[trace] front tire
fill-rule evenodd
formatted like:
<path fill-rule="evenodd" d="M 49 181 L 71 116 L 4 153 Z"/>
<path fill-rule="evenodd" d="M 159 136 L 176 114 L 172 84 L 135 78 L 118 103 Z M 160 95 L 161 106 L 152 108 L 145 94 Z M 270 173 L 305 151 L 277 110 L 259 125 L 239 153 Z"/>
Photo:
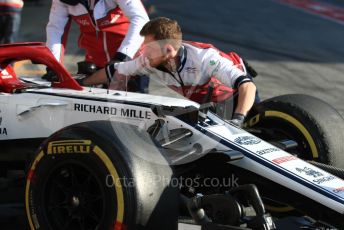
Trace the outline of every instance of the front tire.
<path fill-rule="evenodd" d="M 171 187 L 169 183 L 173 176 L 171 169 L 146 132 L 138 130 L 135 126 L 119 123 L 113 123 L 105 121 L 95 121 L 70 126 L 56 133 L 45 142 L 38 152 L 31 166 L 26 185 L 26 211 L 31 229 L 71 229 L 75 230 L 80 229 L 152 229 L 161 228 L 176 229 L 178 212 L 177 195 L 177 188 Z M 149 155 L 149 161 L 139 156 L 144 154 Z M 166 181 L 158 181 L 161 177 Z"/>
<path fill-rule="evenodd" d="M 256 135 L 267 141 L 276 141 L 284 139 L 288 139 L 296 141 L 298 145 L 297 149 L 291 152 L 301 158 L 307 160 L 312 160 L 342 168 L 344 168 L 344 131 L 344 119 L 332 106 L 321 100 L 307 95 L 296 94 L 284 95 L 272 98 L 262 102 L 254 107 L 247 117 L 245 127 L 263 131 Z"/>

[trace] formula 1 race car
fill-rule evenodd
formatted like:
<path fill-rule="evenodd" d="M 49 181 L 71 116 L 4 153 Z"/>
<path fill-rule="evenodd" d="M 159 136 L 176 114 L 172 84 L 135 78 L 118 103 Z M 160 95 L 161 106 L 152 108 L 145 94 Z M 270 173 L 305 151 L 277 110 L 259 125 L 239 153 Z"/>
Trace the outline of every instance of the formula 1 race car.
<path fill-rule="evenodd" d="M 0 46 L 0 154 L 2 167 L 26 170 L 25 207 L 30 229 L 91 229 L 105 230 L 110 229 L 250 229 L 344 229 L 344 182 L 343 178 L 344 158 L 344 121 L 338 112 L 321 100 L 305 95 L 287 95 L 269 99 L 259 104 L 249 113 L 244 130 L 223 120 L 205 108 L 189 100 L 87 87 L 81 87 L 66 69 L 58 63 L 48 49 L 42 43 L 23 43 Z M 47 66 L 57 74 L 58 81 L 50 83 L 39 78 L 19 76 L 13 67 L 15 63 L 24 60 Z"/>

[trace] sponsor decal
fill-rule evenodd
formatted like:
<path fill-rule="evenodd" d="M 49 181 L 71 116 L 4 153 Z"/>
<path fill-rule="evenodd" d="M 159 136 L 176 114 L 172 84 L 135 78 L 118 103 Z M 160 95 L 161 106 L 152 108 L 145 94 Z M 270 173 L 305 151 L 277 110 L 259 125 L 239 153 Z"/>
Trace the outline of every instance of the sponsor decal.
<path fill-rule="evenodd" d="M 12 75 L 9 74 L 6 69 L 5 69 L 1 71 L 1 75 L 0 75 L 2 79 L 7 79 L 12 78 Z"/>
<path fill-rule="evenodd" d="M 35 203 L 33 197 L 32 190 L 30 190 L 29 195 L 30 210 L 31 214 L 31 219 L 35 228 L 35 229 L 39 229 L 40 227 L 40 226 L 37 215 L 35 211 Z"/>
<path fill-rule="evenodd" d="M 324 176 L 322 173 L 313 169 L 308 167 L 304 167 L 303 169 L 299 168 L 296 168 L 296 172 L 297 171 L 300 173 L 304 173 L 308 176 L 311 176 L 315 178 L 319 177 Z"/>
<path fill-rule="evenodd" d="M 195 67 L 186 67 L 185 70 L 187 73 L 196 73 L 197 72 L 197 68 Z"/>
<path fill-rule="evenodd" d="M 149 111 L 145 111 L 133 109 L 123 109 L 125 108 L 120 109 L 120 110 L 114 107 L 103 106 L 93 105 L 74 103 L 74 111 L 87 112 L 91 113 L 109 115 L 120 116 L 128 118 L 149 119 L 151 119 L 151 112 Z"/>
<path fill-rule="evenodd" d="M 105 26 L 110 24 L 110 21 L 108 20 L 106 20 L 98 24 L 100 26 Z"/>
<path fill-rule="evenodd" d="M 3 119 L 0 115 L 0 135 L 7 136 L 8 135 L 7 130 L 7 128 L 3 127 L 1 127 Z M 0 112 L 1 114 L 1 109 Z"/>
<path fill-rule="evenodd" d="M 134 118 L 147 119 L 151 119 L 151 115 L 149 111 L 145 111 L 130 109 L 121 109 L 121 116 L 125 117 Z"/>
<path fill-rule="evenodd" d="M 74 105 L 74 109 L 75 111 L 86 112 L 92 113 L 110 115 L 117 115 L 117 108 L 105 106 L 101 106 L 93 105 L 83 104 L 75 103 Z"/>
<path fill-rule="evenodd" d="M 120 17 L 122 15 L 116 14 L 111 20 L 110 22 L 111 24 L 116 22 Z"/>
<path fill-rule="evenodd" d="M 0 135 L 8 136 L 6 135 L 8 135 L 7 130 L 6 128 L 1 128 L 0 126 Z"/>
<path fill-rule="evenodd" d="M 280 157 L 273 160 L 271 161 L 274 162 L 276 164 L 280 164 L 290 161 L 298 159 L 299 158 L 297 158 L 294 156 L 283 156 L 285 157 Z"/>
<path fill-rule="evenodd" d="M 1 71 L 1 74 L 4 76 L 8 76 L 9 74 L 6 69 L 5 69 Z"/>
<path fill-rule="evenodd" d="M 195 88 L 190 88 L 192 89 L 187 89 L 183 91 L 188 95 L 190 95 L 194 93 L 198 93 L 203 89 Z"/>
<path fill-rule="evenodd" d="M 47 152 L 48 155 L 53 154 L 68 154 L 73 153 L 82 154 L 86 154 L 91 152 L 91 141 L 89 140 L 65 140 L 61 141 L 56 141 L 50 142 L 48 143 Z"/>
<path fill-rule="evenodd" d="M 319 185 L 325 182 L 330 181 L 334 179 L 335 179 L 335 177 L 330 175 L 331 176 L 326 176 L 318 179 L 314 179 L 313 182 L 317 183 Z"/>
<path fill-rule="evenodd" d="M 216 63 L 216 61 L 214 60 L 210 60 L 209 63 L 211 66 L 215 65 Z"/>
<path fill-rule="evenodd" d="M 344 187 L 339 187 L 341 188 L 337 188 L 332 191 L 335 193 L 339 193 L 344 192 Z"/>
<path fill-rule="evenodd" d="M 79 23 L 81 25 L 85 26 L 89 26 L 91 24 L 85 19 L 78 19 L 76 20 L 78 24 Z"/>
<path fill-rule="evenodd" d="M 262 155 L 274 152 L 279 151 L 279 149 L 274 147 L 270 148 L 269 148 L 257 151 L 256 153 L 260 155 Z"/>
<path fill-rule="evenodd" d="M 241 136 L 243 137 L 239 137 L 235 139 L 234 138 L 234 142 L 241 145 L 253 145 L 257 144 L 261 142 L 261 140 L 253 136 Z"/>
<path fill-rule="evenodd" d="M 121 15 L 117 15 L 119 14 L 115 15 L 113 15 L 115 16 L 110 19 L 112 20 L 107 19 L 103 21 L 98 24 L 100 26 L 104 26 L 109 25 L 114 23 L 119 19 Z"/>

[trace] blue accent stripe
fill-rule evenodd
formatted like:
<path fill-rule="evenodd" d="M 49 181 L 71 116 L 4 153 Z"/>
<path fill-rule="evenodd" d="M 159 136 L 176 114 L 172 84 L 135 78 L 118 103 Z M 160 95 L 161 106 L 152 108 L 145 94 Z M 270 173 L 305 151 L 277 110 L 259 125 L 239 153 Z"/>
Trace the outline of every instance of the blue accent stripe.
<path fill-rule="evenodd" d="M 268 161 L 257 156 L 252 152 L 248 150 L 243 148 L 240 146 L 233 143 L 228 140 L 224 140 L 223 138 L 219 136 L 215 133 L 200 125 L 197 125 L 195 128 L 209 137 L 218 141 L 222 144 L 234 150 L 240 151 L 242 153 L 247 157 L 276 172 L 305 186 L 306 187 L 311 189 L 341 204 L 344 204 L 344 199 L 341 197 L 335 194 L 333 194 L 317 185 L 311 183 L 296 176 L 291 172 L 272 164 Z"/>

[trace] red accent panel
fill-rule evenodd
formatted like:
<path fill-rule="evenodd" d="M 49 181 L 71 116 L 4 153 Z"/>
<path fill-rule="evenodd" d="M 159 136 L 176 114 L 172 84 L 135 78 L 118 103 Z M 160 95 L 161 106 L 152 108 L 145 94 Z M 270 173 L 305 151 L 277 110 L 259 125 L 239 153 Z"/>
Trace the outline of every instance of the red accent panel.
<path fill-rule="evenodd" d="M 89 14 L 83 14 L 85 15 L 73 16 L 72 15 L 73 20 L 79 25 L 80 31 L 82 33 L 88 33 L 90 32 L 95 33 L 96 29 L 94 23 L 93 23 L 91 18 Z"/>
<path fill-rule="evenodd" d="M 114 9 L 109 11 L 105 17 L 97 20 L 97 23 L 101 31 L 103 31 L 112 33 L 117 34 L 124 35 L 127 33 L 129 26 L 130 22 L 128 18 L 123 14 L 122 10 L 118 7 Z"/>
<path fill-rule="evenodd" d="M 0 92 L 11 93 L 16 89 L 20 89 L 25 87 L 25 84 L 17 78 L 15 74 L 11 65 L 7 65 L 4 69 L 4 65 L 0 65 Z"/>
<path fill-rule="evenodd" d="M 185 41 L 183 42 L 194 46 L 198 48 L 206 49 L 210 48 L 214 49 L 218 51 L 222 57 L 226 58 L 232 61 L 235 66 L 242 70 L 244 70 L 244 68 L 242 65 L 242 60 L 238 54 L 234 52 L 232 52 L 226 53 L 219 50 L 211 44 L 205 43 L 196 42 L 190 41 Z"/>
<path fill-rule="evenodd" d="M 104 50 L 104 31 L 106 35 L 107 50 L 111 59 L 114 56 L 121 44 L 127 33 L 130 24 L 129 20 L 125 16 L 119 7 L 110 10 L 105 17 L 97 20 L 97 24 L 100 30 L 97 32 L 94 24 L 88 14 L 77 16 L 73 16 L 73 20 L 77 22 L 80 28 L 79 47 L 86 50 L 86 60 L 95 63 L 99 67 L 104 67 L 108 62 L 106 54 Z"/>
<path fill-rule="evenodd" d="M 273 160 L 272 161 L 276 164 L 280 164 L 290 161 L 299 159 L 294 156 L 285 156 L 283 157 L 277 158 Z"/>
<path fill-rule="evenodd" d="M 204 100 L 208 92 L 208 91 L 210 84 L 212 84 L 214 88 L 212 95 L 211 101 L 214 102 L 220 102 L 226 100 L 231 97 L 235 94 L 237 90 L 231 88 L 224 85 L 224 84 L 214 77 L 212 77 L 206 84 L 199 86 L 189 86 L 179 87 L 170 85 L 169 87 L 175 91 L 191 100 L 201 104 L 206 102 Z"/>
<path fill-rule="evenodd" d="M 228 54 L 224 54 L 227 56 L 223 56 L 231 60 L 235 66 L 243 71 L 244 71 L 244 68 L 242 60 L 238 54 L 234 52 L 229 52 Z"/>
<path fill-rule="evenodd" d="M 52 87 L 59 88 L 65 88 L 77 90 L 82 90 L 83 88 L 77 83 L 66 69 L 58 62 L 50 51 L 45 45 L 44 43 L 39 43 L 30 42 L 26 43 L 17 43 L 2 45 L 0 45 L 0 66 L 3 68 L 7 68 L 8 64 L 13 61 L 28 60 L 46 65 L 56 73 L 59 79 L 59 82 L 52 83 Z M 4 87 L 3 83 L 4 78 L 2 76 L 2 87 Z M 10 87 L 9 85 L 5 87 Z"/>

